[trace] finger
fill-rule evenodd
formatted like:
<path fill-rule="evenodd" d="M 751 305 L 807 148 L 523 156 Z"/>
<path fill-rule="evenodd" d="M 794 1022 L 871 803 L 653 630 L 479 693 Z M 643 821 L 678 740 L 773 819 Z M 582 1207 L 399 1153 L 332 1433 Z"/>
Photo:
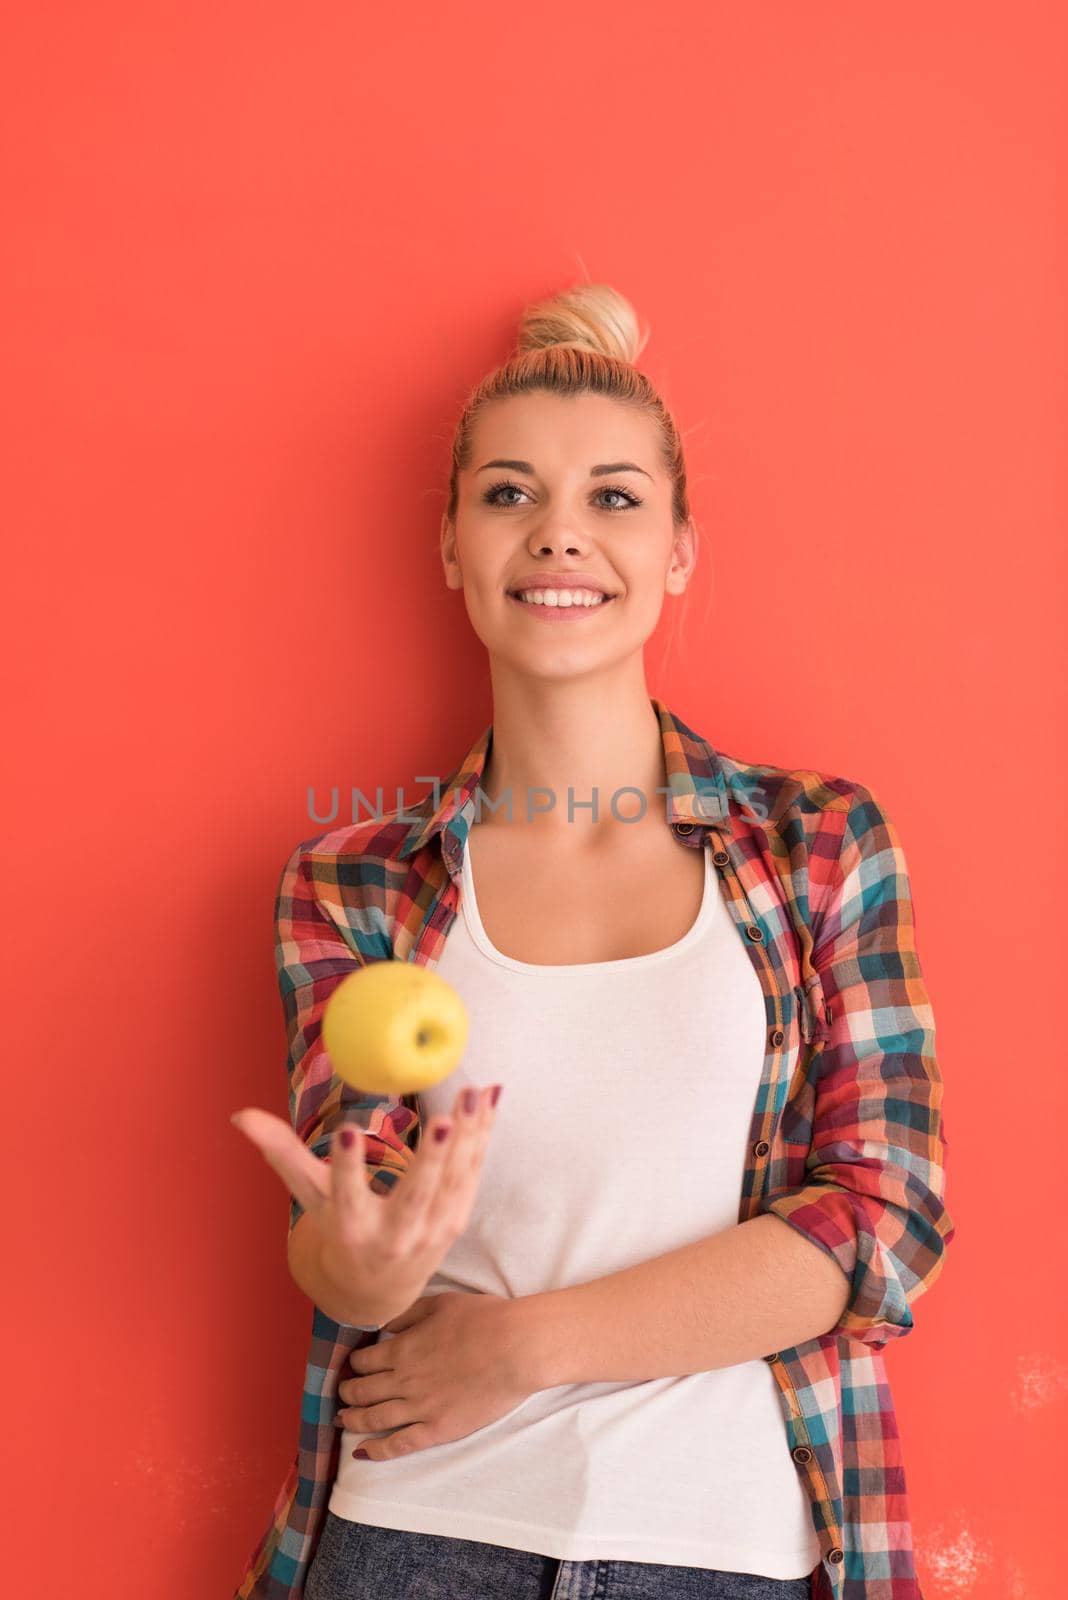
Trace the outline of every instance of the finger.
<path fill-rule="evenodd" d="M 296 1133 L 288 1121 L 258 1108 L 244 1108 L 232 1116 L 231 1122 L 257 1149 L 285 1184 L 290 1193 L 305 1210 L 314 1208 L 330 1195 L 330 1176 L 325 1163 L 313 1154 Z"/>
<path fill-rule="evenodd" d="M 390 1198 L 391 1217 L 398 1223 L 410 1223 L 422 1216 L 436 1202 L 442 1175 L 447 1166 L 450 1150 L 457 1137 L 455 1127 L 456 1117 L 437 1113 L 426 1123 L 421 1132 L 419 1147 L 403 1183 L 396 1186 Z M 446 1131 L 443 1139 L 438 1137 L 438 1130 Z"/>
<path fill-rule="evenodd" d="M 411 1170 L 391 1201 L 394 1207 L 393 1220 L 407 1223 L 423 1220 L 428 1212 L 433 1212 L 435 1222 L 446 1221 L 444 1195 L 448 1173 L 455 1168 L 458 1147 L 462 1162 L 464 1149 L 469 1148 L 471 1125 L 475 1119 L 464 1109 L 465 1089 L 459 1089 L 454 1097 L 451 1115 L 438 1114 L 432 1117 L 421 1134 L 419 1148 Z M 447 1130 L 443 1140 L 436 1135 L 439 1128 Z"/>
<path fill-rule="evenodd" d="M 477 1096 L 474 1112 L 468 1112 L 464 1106 L 462 1093 L 457 1098 L 453 1147 L 449 1154 L 434 1202 L 439 1209 L 441 1221 L 450 1228 L 465 1226 L 469 1216 L 494 1112 L 486 1110 L 491 1090 L 484 1088 Z"/>
<path fill-rule="evenodd" d="M 459 1220 L 457 1202 L 448 1198 L 450 1192 L 455 1196 L 459 1183 L 455 1173 L 464 1174 L 470 1169 L 491 1092 L 486 1089 L 476 1100 L 475 1113 L 467 1113 L 464 1104 L 465 1089 L 455 1095 L 451 1117 L 439 1113 L 429 1120 L 422 1132 L 418 1151 L 410 1172 L 391 1198 L 392 1222 L 411 1224 L 423 1219 L 431 1211 L 435 1222 L 444 1228 Z M 439 1140 L 435 1134 L 440 1127 L 446 1130 L 445 1140 Z"/>
<path fill-rule="evenodd" d="M 417 1422 L 399 1428 L 392 1433 L 382 1436 L 370 1436 L 363 1439 L 360 1445 L 350 1452 L 354 1456 L 361 1451 L 364 1458 L 374 1461 L 389 1460 L 415 1452 L 440 1442 L 440 1432 L 429 1423 Z"/>
<path fill-rule="evenodd" d="M 367 1222 L 376 1201 L 369 1191 L 369 1178 L 365 1155 L 365 1136 L 362 1128 L 357 1122 L 347 1122 L 334 1130 L 330 1153 L 331 1183 L 330 1192 L 340 1220 L 351 1227 L 359 1228 Z M 346 1139 L 350 1135 L 352 1140 L 346 1145 Z"/>

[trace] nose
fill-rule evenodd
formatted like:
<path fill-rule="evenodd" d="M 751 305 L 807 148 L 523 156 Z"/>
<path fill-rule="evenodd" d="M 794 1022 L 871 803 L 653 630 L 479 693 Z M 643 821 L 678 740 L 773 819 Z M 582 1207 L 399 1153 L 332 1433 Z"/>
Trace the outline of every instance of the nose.
<path fill-rule="evenodd" d="M 572 554 L 580 554 L 586 549 L 586 543 L 576 528 L 563 522 L 557 525 L 550 521 L 542 523 L 539 529 L 532 533 L 528 546 L 532 553 L 545 555 L 557 552 Z"/>

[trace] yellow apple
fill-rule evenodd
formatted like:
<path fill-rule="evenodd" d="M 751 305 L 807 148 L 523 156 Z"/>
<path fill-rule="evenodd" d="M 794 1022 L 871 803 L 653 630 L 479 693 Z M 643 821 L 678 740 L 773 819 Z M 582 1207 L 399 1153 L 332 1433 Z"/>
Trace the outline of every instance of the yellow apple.
<path fill-rule="evenodd" d="M 421 965 L 396 958 L 369 962 L 343 979 L 330 996 L 322 1018 L 322 1037 L 335 1073 L 350 1084 L 375 1094 L 397 1096 L 413 1093 L 439 1082 L 455 1069 L 463 1054 L 468 1036 L 468 1015 L 459 993 L 438 973 Z"/>

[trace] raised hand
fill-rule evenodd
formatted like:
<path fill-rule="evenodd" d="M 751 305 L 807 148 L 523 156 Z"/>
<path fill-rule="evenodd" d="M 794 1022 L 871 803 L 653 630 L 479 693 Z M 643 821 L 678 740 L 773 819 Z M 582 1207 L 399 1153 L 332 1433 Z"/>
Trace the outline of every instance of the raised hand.
<path fill-rule="evenodd" d="M 469 1221 L 495 1115 L 499 1084 L 479 1090 L 472 1087 L 457 1092 L 451 1116 L 437 1115 L 428 1120 L 408 1170 L 387 1196 L 374 1193 L 369 1184 L 362 1127 L 350 1121 L 334 1131 L 328 1160 L 316 1158 L 285 1119 L 258 1108 L 243 1108 L 230 1119 L 251 1140 L 305 1211 L 314 1213 L 322 1242 L 320 1261 L 325 1273 L 353 1304 L 368 1308 L 368 1319 L 381 1323 L 410 1306 L 420 1295 Z"/>

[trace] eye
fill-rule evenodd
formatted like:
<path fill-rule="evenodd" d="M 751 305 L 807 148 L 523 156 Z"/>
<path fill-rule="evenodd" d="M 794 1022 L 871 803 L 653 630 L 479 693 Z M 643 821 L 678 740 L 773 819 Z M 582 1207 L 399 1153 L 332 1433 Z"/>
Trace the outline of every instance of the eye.
<path fill-rule="evenodd" d="M 502 502 L 497 497 L 501 491 L 507 489 L 524 492 L 520 486 L 508 480 L 501 480 L 487 489 L 483 496 L 483 500 L 488 504 L 515 504 L 514 501 Z"/>
<path fill-rule="evenodd" d="M 501 480 L 487 488 L 482 498 L 484 502 L 493 505 L 509 506 L 518 504 L 513 500 L 503 500 L 498 498 L 502 491 L 509 490 L 522 494 L 527 492 L 519 485 L 510 480 Z M 603 508 L 613 511 L 617 511 L 639 506 L 643 503 L 641 498 L 633 494 L 630 490 L 620 486 L 603 485 L 597 490 L 597 494 L 621 497 L 627 502 L 625 506 L 610 506 Z"/>
<path fill-rule="evenodd" d="M 609 486 L 605 485 L 598 492 L 622 497 L 632 506 L 637 506 L 643 503 L 641 498 L 633 494 L 631 491 L 620 486 Z"/>

